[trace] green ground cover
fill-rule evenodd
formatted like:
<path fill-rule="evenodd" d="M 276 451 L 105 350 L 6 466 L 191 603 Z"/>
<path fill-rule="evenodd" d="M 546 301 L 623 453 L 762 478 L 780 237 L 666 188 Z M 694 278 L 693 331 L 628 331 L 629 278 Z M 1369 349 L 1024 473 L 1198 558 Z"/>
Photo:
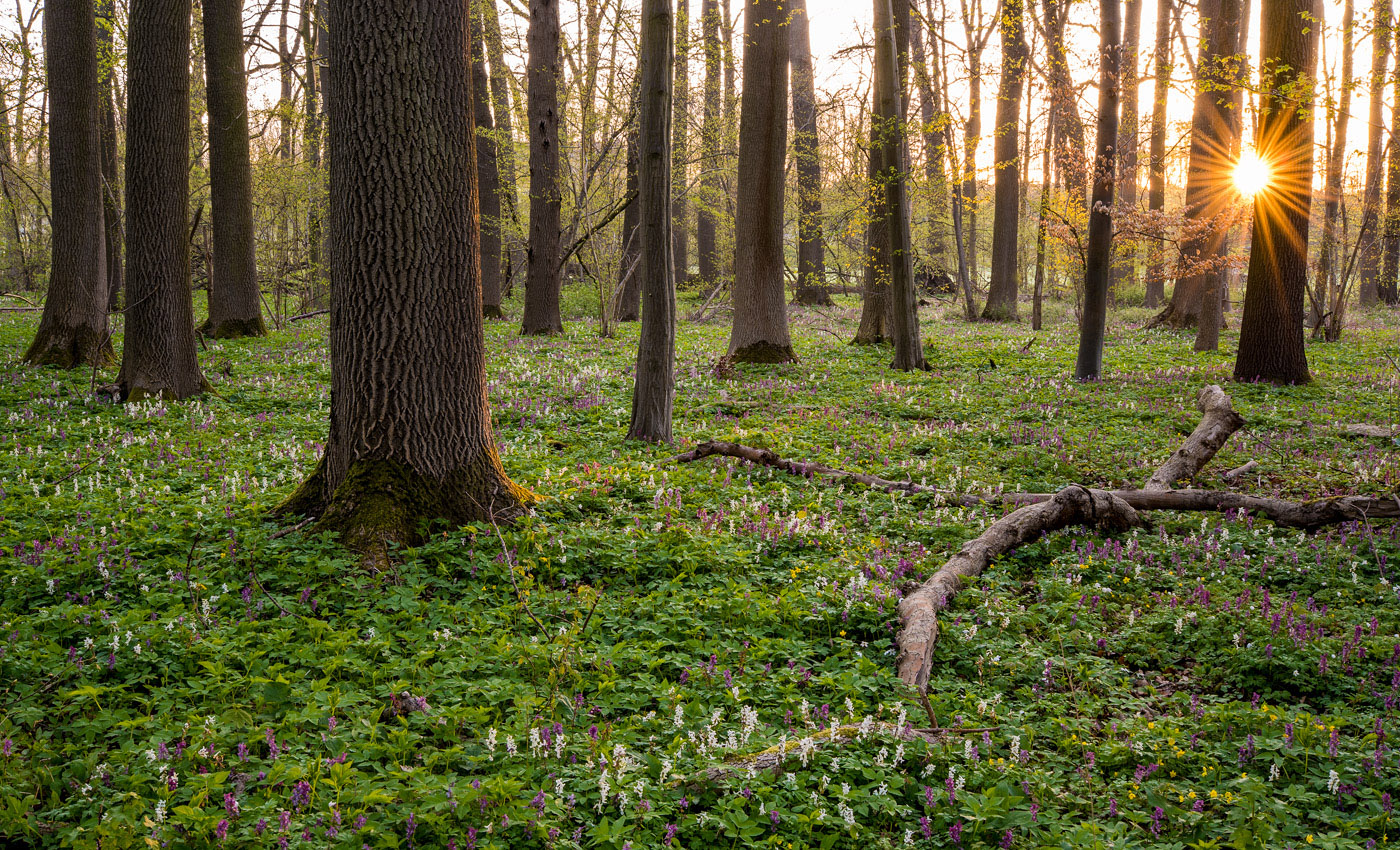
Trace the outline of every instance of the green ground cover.
<path fill-rule="evenodd" d="M 26 369 L 16 364 L 35 317 L 7 314 L 0 329 L 0 842 L 60 846 L 513 847 L 1365 847 L 1387 843 L 1400 784 L 1394 741 L 1400 685 L 1399 533 L 1394 522 L 1345 526 L 1308 536 L 1251 518 L 1157 513 L 1154 527 L 1113 539 L 1086 532 L 1058 533 L 999 562 L 945 616 L 929 704 L 948 734 L 929 741 L 899 733 L 931 722 L 892 673 L 896 601 L 996 515 L 718 461 L 674 465 L 671 451 L 625 441 L 636 326 L 604 341 L 582 320 L 559 339 L 518 339 L 513 322 L 489 327 L 491 405 L 504 460 L 513 478 L 544 496 L 534 516 L 514 527 L 439 528 L 382 574 L 366 573 L 333 539 L 278 532 L 264 514 L 311 470 L 325 435 L 329 383 L 324 318 L 254 341 L 210 342 L 200 357 L 218 393 L 188 404 L 112 405 L 93 396 L 111 375 Z M 849 347 L 856 309 L 796 313 L 797 365 L 716 370 L 728 326 L 682 324 L 678 358 L 676 451 L 709 437 L 770 446 L 785 456 L 966 491 L 1141 483 L 1195 425 L 1194 390 L 1229 378 L 1230 354 L 1193 355 L 1188 337 L 1140 330 L 1142 310 L 1114 314 L 1103 383 L 1071 382 L 1076 330 L 1063 314 L 1035 338 L 1025 326 L 964 325 L 943 305 L 925 311 L 930 374 L 888 372 L 889 350 Z M 1365 314 L 1343 343 L 1309 346 L 1316 381 L 1308 387 L 1228 386 L 1248 423 L 1200 478 L 1218 488 L 1220 472 L 1253 459 L 1261 468 L 1237 487 L 1264 494 L 1395 493 L 1400 487 L 1400 445 L 1338 435 L 1339 423 L 1393 424 L 1400 412 L 1397 320 Z M 787 743 L 782 770 L 703 772 Z"/>

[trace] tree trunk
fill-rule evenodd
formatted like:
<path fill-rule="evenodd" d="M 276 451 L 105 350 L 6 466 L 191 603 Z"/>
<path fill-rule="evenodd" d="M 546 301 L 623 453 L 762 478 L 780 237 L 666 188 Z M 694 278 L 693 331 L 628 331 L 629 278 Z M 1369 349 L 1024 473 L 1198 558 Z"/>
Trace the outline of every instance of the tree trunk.
<path fill-rule="evenodd" d="M 688 275 L 689 261 L 688 145 L 689 90 L 690 18 L 688 0 L 677 0 L 675 23 L 675 49 L 672 128 L 672 154 L 675 164 L 671 177 L 672 192 L 671 207 L 673 241 L 674 283 L 684 281 Z"/>
<path fill-rule="evenodd" d="M 302 144 L 305 158 L 309 166 L 311 186 L 307 207 L 308 302 L 319 305 L 327 294 L 323 264 L 324 239 L 323 220 L 322 144 L 324 117 L 325 76 L 322 70 L 322 53 L 325 49 L 324 22 L 324 0 L 303 0 L 301 7 L 302 21 L 302 39 L 305 51 L 305 103 Z"/>
<path fill-rule="evenodd" d="M 122 400 L 137 401 L 156 396 L 177 400 L 197 395 L 207 387 L 197 363 L 187 235 L 188 210 L 189 122 L 170 118 L 188 115 L 190 76 L 189 56 L 191 0 L 131 0 L 128 30 L 128 121 L 126 167 L 126 254 L 128 265 L 128 291 L 122 365 L 117 383 Z"/>
<path fill-rule="evenodd" d="M 478 0 L 484 26 L 485 46 L 488 60 L 498 163 L 499 180 L 503 202 L 502 214 L 519 227 L 518 192 L 510 85 L 510 71 L 504 60 L 504 49 L 495 0 Z M 518 238 L 504 239 L 502 280 L 503 294 L 509 294 L 514 274 L 527 266 L 523 249 Z"/>
<path fill-rule="evenodd" d="M 1017 130 L 1028 50 L 1025 43 L 1022 0 L 1004 0 L 1000 22 L 1002 57 L 1002 73 L 997 102 L 994 150 L 994 208 L 990 288 L 982 318 L 995 321 L 1014 321 L 1017 317 L 1018 275 L 1017 262 L 1020 209 L 1019 186 L 1019 143 Z"/>
<path fill-rule="evenodd" d="M 19 211 L 12 179 L 13 160 L 11 154 L 11 124 L 4 89 L 0 86 L 0 194 L 3 198 L 3 225 L 4 230 L 3 265 L 0 269 L 7 291 L 31 291 L 35 288 L 31 273 L 25 257 L 19 218 Z"/>
<path fill-rule="evenodd" d="M 1155 34 L 1153 105 L 1151 119 L 1149 150 L 1149 189 L 1148 210 L 1160 216 L 1165 210 L 1165 188 L 1167 104 L 1170 91 L 1172 60 L 1171 25 L 1173 0 L 1159 0 Z M 1150 259 L 1145 282 L 1145 307 L 1155 308 L 1161 304 L 1164 296 L 1166 244 L 1159 238 L 1150 248 Z"/>
<path fill-rule="evenodd" d="M 1140 37 L 1143 0 L 1126 0 L 1123 40 L 1121 96 L 1118 153 L 1119 174 L 1117 196 L 1117 207 L 1123 214 L 1131 214 L 1138 203 L 1138 166 Z M 1135 240 L 1127 239 L 1124 244 L 1117 246 L 1117 258 L 1113 270 L 1109 297 L 1115 298 L 1137 284 L 1137 246 Z"/>
<path fill-rule="evenodd" d="M 320 518 L 317 529 L 338 531 L 345 546 L 367 553 L 417 541 L 422 521 L 442 519 L 453 525 L 513 518 L 532 497 L 506 476 L 495 448 L 487 399 L 480 293 L 474 134 L 466 4 L 456 0 L 428 0 L 392 9 L 375 0 L 341 0 L 331 6 L 329 55 L 333 89 L 329 112 L 332 307 L 330 321 L 332 387 L 329 437 L 321 464 L 281 510 Z M 386 167 L 399 162 L 415 162 L 412 170 Z"/>
<path fill-rule="evenodd" d="M 107 327 L 108 284 L 105 267 L 98 67 L 93 0 L 49 0 L 44 16 L 49 99 L 52 259 L 49 287 L 38 331 L 24 358 L 28 363 L 69 368 L 104 365 L 113 358 Z"/>
<path fill-rule="evenodd" d="M 522 334 L 530 335 L 563 333 L 560 303 L 562 281 L 561 242 L 561 205 L 558 96 L 557 90 L 560 71 L 560 26 L 558 0 L 531 0 L 528 34 L 528 108 L 530 119 L 530 223 L 528 261 Z"/>
<path fill-rule="evenodd" d="M 1392 97 L 1391 138 L 1387 162 L 1387 178 L 1386 209 L 1382 231 L 1384 260 L 1382 277 L 1374 284 L 1376 297 L 1390 305 L 1397 304 L 1397 277 L 1400 273 L 1400 75 L 1396 75 Z M 1339 297 L 1334 312 L 1334 338 L 1340 337 L 1341 315 L 1345 308 L 1345 297 Z M 1400 55 L 1400 34 L 1397 34 L 1397 55 Z"/>
<path fill-rule="evenodd" d="M 1304 383 L 1310 380 L 1304 347 L 1303 304 L 1308 275 L 1307 254 L 1313 159 L 1312 103 L 1318 27 L 1314 23 L 1313 0 L 1263 0 L 1260 87 L 1263 94 L 1257 135 L 1260 156 L 1273 167 L 1273 177 L 1269 186 L 1255 197 L 1253 235 L 1247 285 L 1234 378 L 1241 381 L 1262 380 L 1280 384 Z"/>
<path fill-rule="evenodd" d="M 643 0 L 640 63 L 638 195 L 636 202 L 640 216 L 642 294 L 643 308 L 628 438 L 670 444 L 672 437 L 672 412 L 674 397 L 674 362 L 676 327 L 675 271 L 670 217 L 672 160 L 671 139 L 674 23 L 669 0 Z"/>
<path fill-rule="evenodd" d="M 1353 81 L 1353 42 L 1354 8 L 1353 0 L 1345 0 L 1342 21 L 1342 68 L 1337 100 L 1328 104 L 1331 123 L 1331 144 L 1327 151 L 1324 191 L 1324 206 L 1322 240 L 1318 256 L 1316 280 L 1310 313 L 1320 325 L 1327 308 L 1330 290 L 1345 261 L 1340 255 L 1342 251 L 1337 231 L 1340 208 L 1343 198 L 1342 178 Z M 1392 252 L 1387 239 L 1385 260 L 1388 272 Z"/>
<path fill-rule="evenodd" d="M 471 30 L 470 35 L 473 112 L 475 120 L 474 149 L 478 182 L 479 216 L 481 235 L 481 299 L 483 317 L 491 319 L 504 319 L 505 315 L 501 307 L 502 240 L 501 191 L 498 166 L 497 141 L 491 104 L 491 95 L 484 53 L 485 34 L 480 15 L 474 9 L 470 11 Z"/>
<path fill-rule="evenodd" d="M 1036 243 L 1036 264 L 1034 276 L 1033 304 L 1032 309 L 1032 329 L 1038 331 L 1042 329 L 1043 307 L 1043 294 L 1046 268 L 1046 230 L 1051 198 L 1052 181 L 1051 142 L 1054 133 L 1053 114 L 1048 111 L 1042 155 L 1042 179 L 1039 202 Z"/>
<path fill-rule="evenodd" d="M 124 284 L 122 248 L 123 238 L 121 203 L 121 165 L 118 156 L 118 133 L 116 121 L 115 89 L 113 78 L 117 60 L 113 40 L 113 33 L 117 23 L 111 0 L 99 0 L 97 5 L 98 89 L 101 118 L 101 149 L 105 251 L 109 310 L 114 311 L 118 308 Z"/>
<path fill-rule="evenodd" d="M 720 265 L 717 243 L 717 212 L 722 204 L 722 177 L 720 148 L 721 80 L 721 57 L 719 8 L 717 0 L 702 0 L 701 24 L 705 67 L 702 122 L 700 195 L 697 213 L 697 260 L 699 278 L 707 284 L 717 284 Z"/>
<path fill-rule="evenodd" d="M 213 256 L 208 299 L 209 315 L 202 331 L 214 339 L 266 335 L 261 309 L 254 238 L 248 111 L 241 0 L 202 0 L 203 12 L 209 127 L 211 195 L 213 234 Z"/>
<path fill-rule="evenodd" d="M 892 368 L 903 371 L 925 368 L 918 321 L 917 298 L 914 287 L 910 211 L 907 189 L 908 170 L 904 142 L 904 114 L 895 15 L 891 0 L 874 0 L 875 60 L 875 113 L 872 117 L 879 141 L 880 182 L 883 192 L 881 213 L 888 242 L 885 254 L 889 261 L 891 308 L 890 313 L 891 334 L 895 350 Z M 877 154 L 872 147 L 872 160 Z"/>
<path fill-rule="evenodd" d="M 981 140 L 982 125 L 981 120 L 980 66 L 981 48 L 975 44 L 968 49 L 969 95 L 968 115 L 964 123 L 963 156 L 963 170 L 961 182 L 961 205 L 962 213 L 961 240 L 969 279 L 976 285 L 979 279 L 978 268 L 977 208 L 978 200 L 976 152 Z"/>
<path fill-rule="evenodd" d="M 1084 302 L 1075 377 L 1080 380 L 1096 380 L 1101 376 L 1107 303 L 1112 257 L 1113 222 L 1111 212 L 1115 186 L 1120 74 L 1121 28 L 1119 0 L 1100 0 L 1101 59 L 1096 147 L 1085 269 Z"/>
<path fill-rule="evenodd" d="M 1218 327 L 1219 295 L 1215 282 L 1223 270 L 1222 250 L 1228 233 L 1230 209 L 1238 197 L 1230 181 L 1221 179 L 1233 169 L 1230 135 L 1232 89 L 1238 84 L 1235 55 L 1241 26 L 1241 0 L 1200 0 L 1202 39 L 1197 64 L 1197 82 L 1190 137 L 1190 149 L 1179 260 L 1171 301 L 1156 321 L 1178 328 L 1196 326 L 1211 293 Z"/>
<path fill-rule="evenodd" d="M 1050 107 L 1054 115 L 1057 139 L 1055 148 L 1056 170 L 1064 180 L 1073 206 L 1082 209 L 1086 208 L 1087 186 L 1089 178 L 1086 167 L 1084 129 L 1076 104 L 1075 90 L 1069 69 L 1066 51 L 1065 32 L 1070 10 L 1070 0 L 1042 0 L 1047 37 L 1048 82 L 1050 90 Z"/>
<path fill-rule="evenodd" d="M 788 37 L 785 29 L 787 13 L 782 0 L 752 0 L 745 8 L 744 86 L 741 105 L 733 296 L 734 318 L 728 353 L 737 362 L 776 363 L 796 360 L 789 336 L 785 299 L 783 245 L 784 168 L 787 134 Z"/>
<path fill-rule="evenodd" d="M 921 28 L 917 21 L 911 23 L 911 57 L 919 93 L 925 176 L 929 201 L 926 270 L 946 275 L 948 267 L 945 240 L 947 188 L 942 159 L 946 144 L 944 123 L 946 119 L 942 112 L 933 79 L 937 65 L 938 46 L 934 34 L 930 32 L 926 52 Z M 925 20 L 933 21 L 931 7 Z"/>
<path fill-rule="evenodd" d="M 1359 295 L 1362 306 L 1374 304 L 1378 297 L 1377 279 L 1381 269 L 1382 253 L 1380 212 L 1381 208 L 1381 194 L 1385 180 L 1384 124 L 1383 111 L 1386 71 L 1391 50 L 1392 24 L 1390 0 L 1376 0 L 1373 7 L 1372 62 L 1368 119 L 1368 140 L 1359 253 Z"/>
<path fill-rule="evenodd" d="M 833 303 L 825 282 L 823 218 L 821 193 L 822 175 L 817 129 L 816 103 L 806 0 L 790 0 L 791 14 L 789 29 L 791 56 L 793 127 L 793 147 L 798 199 L 798 277 L 795 303 L 829 306 Z"/>
<path fill-rule="evenodd" d="M 642 265 L 641 204 L 634 200 L 623 212 L 622 237 L 623 242 L 619 265 L 619 284 L 621 288 L 618 294 L 616 320 L 624 322 L 635 322 L 640 318 Z M 628 195 L 640 193 L 639 106 L 637 102 L 640 92 L 634 87 L 633 102 L 628 119 L 626 173 L 626 188 Z"/>

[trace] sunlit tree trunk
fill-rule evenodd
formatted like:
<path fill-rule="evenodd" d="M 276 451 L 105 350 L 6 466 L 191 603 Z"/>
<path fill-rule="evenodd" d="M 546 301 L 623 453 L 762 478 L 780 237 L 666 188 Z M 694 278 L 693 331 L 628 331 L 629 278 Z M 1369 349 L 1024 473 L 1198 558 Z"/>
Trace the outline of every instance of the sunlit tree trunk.
<path fill-rule="evenodd" d="M 1019 185 L 1019 142 L 1017 130 L 1028 50 L 1025 42 L 1022 0 L 1004 0 L 1000 20 L 1002 72 L 997 102 L 994 149 L 994 204 L 990 288 L 982 318 L 997 321 L 1015 320 L 1017 316 L 1018 274 L 1017 263 L 1020 208 Z"/>
<path fill-rule="evenodd" d="M 1376 0 L 1373 7 L 1372 66 L 1369 82 L 1368 139 L 1358 266 L 1359 295 L 1362 305 L 1375 304 L 1378 294 L 1377 282 L 1382 262 L 1381 194 L 1385 180 L 1384 123 L 1383 113 L 1387 65 L 1391 51 L 1392 21 L 1390 0 Z"/>
<path fill-rule="evenodd" d="M 1311 299 L 1310 317 L 1320 323 L 1328 308 L 1329 292 L 1344 260 L 1339 256 L 1340 246 L 1337 232 L 1340 208 L 1343 198 L 1342 178 L 1353 81 L 1353 43 L 1354 7 L 1353 0 L 1345 0 L 1341 25 L 1342 31 L 1341 74 L 1336 99 L 1328 104 L 1331 121 L 1331 145 L 1327 152 L 1324 192 L 1324 206 L 1322 238 L 1318 259 L 1316 281 Z M 1392 273 L 1393 252 L 1387 239 L 1385 257 L 1387 273 Z"/>
<path fill-rule="evenodd" d="M 688 146 L 689 91 L 690 19 L 688 0 L 677 0 L 675 19 L 675 52 L 673 94 L 673 113 L 671 121 L 673 159 L 676 165 L 671 175 L 672 191 L 671 209 L 673 237 L 674 282 L 685 281 L 689 265 L 689 240 L 688 161 L 690 153 Z"/>
<path fill-rule="evenodd" d="M 1382 230 L 1384 259 L 1382 276 L 1376 286 L 1376 296 L 1387 304 L 1394 306 L 1397 302 L 1397 276 L 1400 272 L 1400 75 L 1395 75 L 1393 83 L 1391 125 L 1391 132 L 1387 166 L 1386 210 Z M 1341 324 L 1340 320 L 1345 308 L 1344 300 L 1339 295 L 1334 312 L 1334 338 L 1340 335 Z M 1397 55 L 1400 55 L 1400 32 L 1397 32 Z"/>
<path fill-rule="evenodd" d="M 890 0 L 874 0 L 875 60 L 875 136 L 879 141 L 879 179 L 883 194 L 882 212 L 888 245 L 886 253 L 889 261 L 891 312 L 890 323 L 895 352 L 892 368 L 903 371 L 925 368 L 918 323 L 917 298 L 914 288 L 912 243 L 910 231 L 910 212 L 907 188 L 908 170 L 904 144 L 902 78 L 896 45 L 895 14 Z M 872 147 L 871 156 L 875 159 L 876 153 Z"/>
<path fill-rule="evenodd" d="M 471 69 L 475 142 L 474 149 L 478 182 L 479 216 L 481 236 L 481 299 L 483 317 L 490 319 L 503 319 L 501 278 L 503 269 L 502 244 L 501 190 L 498 163 L 498 143 L 491 101 L 491 91 L 485 61 L 485 29 L 477 9 L 473 8 L 470 13 Z"/>
<path fill-rule="evenodd" d="M 1312 114 L 1318 30 L 1313 0 L 1265 0 L 1262 5 L 1260 90 L 1262 94 L 1257 143 L 1261 157 L 1273 165 L 1271 184 L 1255 196 L 1253 233 L 1248 278 L 1234 377 L 1238 380 L 1262 380 L 1286 385 L 1310 381 L 1304 345 L 1303 304 L 1307 278 L 1308 225 L 1312 198 L 1313 152 Z"/>
<path fill-rule="evenodd" d="M 934 80 L 938 51 L 935 33 L 929 32 L 926 51 L 923 29 L 915 20 L 911 25 L 911 57 L 918 89 L 924 160 L 924 176 L 929 202 L 926 269 L 938 273 L 946 273 L 948 267 L 946 253 L 945 231 L 947 214 L 946 203 L 947 182 L 943 166 L 945 140 L 944 117 L 941 110 Z M 931 6 L 926 19 L 933 20 Z"/>
<path fill-rule="evenodd" d="M 1149 184 L 1148 211 L 1161 215 L 1165 208 L 1166 184 L 1165 178 L 1167 105 L 1170 89 L 1172 57 L 1171 28 L 1173 0 L 1159 0 L 1155 34 L 1153 105 L 1151 116 L 1149 151 Z M 1151 245 L 1149 251 L 1150 258 L 1145 283 L 1145 306 L 1152 308 L 1159 306 L 1164 296 L 1166 269 L 1166 246 L 1164 241 L 1158 240 Z"/>
<path fill-rule="evenodd" d="M 1115 186 L 1120 74 L 1121 28 L 1119 0 L 1100 0 L 1100 48 L 1101 58 L 1096 146 L 1085 268 L 1084 307 L 1080 327 L 1080 340 L 1076 366 L 1076 378 L 1080 380 L 1098 379 L 1101 375 L 1112 250 L 1113 226 L 1111 211 Z"/>
<path fill-rule="evenodd" d="M 792 81 L 793 139 L 793 157 L 797 182 L 798 206 L 798 278 L 795 303 L 813 305 L 832 305 L 825 281 L 822 195 L 822 172 L 818 142 L 816 103 L 806 0 L 791 0 L 791 18 L 789 24 Z"/>
<path fill-rule="evenodd" d="M 1118 167 L 1117 208 L 1124 213 L 1131 213 L 1138 203 L 1139 79 L 1140 59 L 1139 48 L 1143 0 L 1127 0 L 1124 5 L 1124 23 L 1118 148 Z M 1130 238 L 1117 248 L 1110 290 L 1110 299 L 1136 285 L 1137 271 L 1137 252 L 1136 241 Z"/>
<path fill-rule="evenodd" d="M 1070 11 L 1070 0 L 1041 0 L 1047 32 L 1046 57 L 1050 99 L 1056 130 L 1056 145 L 1055 149 L 1056 169 L 1064 181 L 1072 203 L 1082 209 L 1086 206 L 1089 176 L 1085 160 L 1085 146 L 1084 129 L 1076 104 L 1075 90 L 1068 63 L 1065 33 Z"/>

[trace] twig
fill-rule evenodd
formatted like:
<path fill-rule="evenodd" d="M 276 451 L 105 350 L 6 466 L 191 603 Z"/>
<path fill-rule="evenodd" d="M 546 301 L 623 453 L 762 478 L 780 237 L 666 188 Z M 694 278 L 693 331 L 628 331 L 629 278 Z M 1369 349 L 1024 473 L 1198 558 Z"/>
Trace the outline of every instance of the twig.
<path fill-rule="evenodd" d="M 315 521 L 316 517 L 310 517 L 292 526 L 275 532 L 268 537 L 269 541 L 282 538 L 304 528 Z"/>
<path fill-rule="evenodd" d="M 502 554 L 518 601 L 532 621 L 536 624 L 547 643 L 553 643 L 553 636 L 532 611 L 521 592 L 515 577 L 510 552 L 500 529 L 493 516 L 488 512 L 487 517 L 495 530 L 502 547 Z"/>
<path fill-rule="evenodd" d="M 261 582 L 257 570 L 256 565 L 250 561 L 244 561 L 249 564 L 250 571 L 250 575 L 254 583 L 263 594 L 286 616 L 295 616 L 281 605 L 278 601 L 265 587 Z"/>
<path fill-rule="evenodd" d="M 294 316 L 287 319 L 288 322 L 294 322 L 330 313 L 329 308 L 312 311 Z"/>

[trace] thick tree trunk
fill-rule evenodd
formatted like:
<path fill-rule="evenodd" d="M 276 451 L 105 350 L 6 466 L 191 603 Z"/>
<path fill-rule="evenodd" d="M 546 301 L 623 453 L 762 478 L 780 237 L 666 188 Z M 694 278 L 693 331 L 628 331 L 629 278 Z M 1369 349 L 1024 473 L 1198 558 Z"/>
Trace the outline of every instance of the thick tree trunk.
<path fill-rule="evenodd" d="M 1148 210 L 1159 215 L 1165 210 L 1165 189 L 1167 104 L 1170 91 L 1172 59 L 1171 24 L 1173 0 L 1159 0 L 1155 34 L 1153 106 L 1151 116 L 1149 151 L 1149 187 Z M 1164 296 L 1166 269 L 1166 246 L 1164 240 L 1158 240 L 1149 249 L 1150 260 L 1145 281 L 1145 307 L 1156 308 L 1161 304 Z"/>
<path fill-rule="evenodd" d="M 1118 153 L 1118 172 L 1117 209 L 1126 215 L 1134 212 L 1138 202 L 1138 169 L 1140 37 L 1143 0 L 1126 0 L 1123 38 Z M 1135 286 L 1137 281 L 1137 243 L 1129 238 L 1124 244 L 1117 246 L 1117 257 L 1113 268 L 1110 295 L 1111 301 Z"/>
<path fill-rule="evenodd" d="M 699 278 L 707 284 L 716 284 L 720 271 L 717 241 L 717 213 L 722 204 L 722 165 L 720 152 L 721 80 L 722 67 L 718 0 L 702 0 L 701 25 L 705 66 L 701 139 L 700 185 L 701 189 L 697 213 L 697 261 Z"/>
<path fill-rule="evenodd" d="M 1260 156 L 1274 169 L 1270 185 L 1256 196 L 1249 272 L 1234 377 L 1238 380 L 1261 380 L 1282 384 L 1304 383 L 1310 380 L 1304 345 L 1303 305 L 1307 279 L 1308 224 L 1312 198 L 1313 133 L 1311 112 L 1318 28 L 1312 21 L 1313 0 L 1265 0 L 1262 11 L 1261 76 L 1262 105 L 1258 130 Z"/>
<path fill-rule="evenodd" d="M 191 0 L 131 0 L 128 33 L 128 122 L 126 168 L 126 254 L 128 265 L 126 322 L 121 370 L 117 382 L 122 400 L 136 401 L 156 396 L 179 400 L 197 395 L 207 388 L 197 361 L 187 239 L 189 150 L 189 122 L 170 118 L 188 114 L 190 76 L 189 53 Z"/>
<path fill-rule="evenodd" d="M 1372 58 L 1368 120 L 1368 142 L 1359 253 L 1359 297 L 1363 306 L 1375 304 L 1378 294 L 1377 280 L 1382 261 L 1380 209 L 1385 172 L 1383 144 L 1385 131 L 1383 115 L 1386 71 L 1391 50 L 1392 24 L 1391 3 L 1387 0 L 1376 0 L 1373 7 Z"/>
<path fill-rule="evenodd" d="M 672 437 L 672 412 L 674 397 L 674 362 L 676 327 L 676 304 L 670 208 L 672 168 L 671 133 L 674 46 L 672 40 L 674 22 L 669 0 L 643 0 L 640 60 L 638 199 L 640 217 L 642 294 L 643 308 L 628 438 L 670 444 Z"/>
<path fill-rule="evenodd" d="M 891 0 L 874 0 L 876 110 L 872 120 L 876 122 L 880 142 L 881 184 L 883 189 L 882 208 L 889 263 L 891 308 L 890 313 L 891 334 L 895 349 L 892 368 L 903 371 L 926 368 L 922 348 L 913 275 L 913 255 L 910 228 L 910 208 L 907 187 L 908 171 L 904 140 L 904 115 L 895 16 Z"/>
<path fill-rule="evenodd" d="M 481 235 L 481 297 L 483 317 L 503 320 L 501 275 L 503 267 L 502 240 L 501 192 L 497 154 L 498 144 L 491 103 L 491 95 L 484 54 L 485 32 L 480 16 L 474 8 L 470 14 L 471 61 L 473 108 L 475 123 L 475 151 L 478 182 L 479 216 Z"/>
<path fill-rule="evenodd" d="M 38 330 L 24 358 L 28 363 L 66 368 L 103 365 L 113 357 L 107 329 L 108 282 L 106 277 L 102 190 L 101 144 L 95 16 L 92 0 L 49 0 L 44 17 L 49 92 L 52 260 L 49 288 Z"/>
<path fill-rule="evenodd" d="M 798 277 L 795 303 L 828 306 L 833 303 L 825 283 L 823 216 L 821 195 L 822 173 L 818 140 L 815 90 L 806 0 L 790 0 L 791 18 L 788 24 L 791 54 L 793 129 L 793 157 L 797 182 L 798 206 Z"/>
<path fill-rule="evenodd" d="M 1190 138 L 1190 149 L 1185 200 L 1185 212 L 1176 282 L 1170 302 L 1154 322 L 1177 328 L 1195 326 L 1201 317 L 1208 290 L 1215 299 L 1212 305 L 1218 318 L 1219 298 L 1216 281 L 1223 272 L 1223 246 L 1228 234 L 1230 210 L 1238 196 L 1231 182 L 1221 178 L 1232 170 L 1230 115 L 1232 90 L 1238 83 L 1236 49 L 1241 26 L 1241 0 L 1200 0 L 1202 39 L 1197 64 L 1197 81 Z"/>
<path fill-rule="evenodd" d="M 1020 220 L 1018 123 L 1028 51 L 1024 35 L 1024 12 L 1022 0 L 1004 0 L 1000 22 L 1002 73 L 996 108 L 994 152 L 994 207 L 990 287 L 982 318 L 995 321 L 1012 321 L 1016 320 L 1019 276 L 1017 247 Z"/>
<path fill-rule="evenodd" d="M 688 168 L 689 152 L 688 141 L 690 97 L 689 93 L 690 17 L 688 0 L 677 0 L 675 20 L 675 53 L 673 95 L 673 114 L 671 118 L 672 140 L 672 156 L 675 164 L 671 177 L 672 191 L 670 213 L 672 218 L 674 282 L 678 283 L 686 279 L 689 266 L 689 233 Z"/>
<path fill-rule="evenodd" d="M 735 276 L 733 287 L 734 318 L 728 353 L 737 362 L 786 362 L 795 360 L 789 334 L 785 300 L 783 246 L 784 165 L 787 135 L 788 40 L 786 30 L 787 10 L 782 0 L 754 0 L 745 7 L 744 89 L 742 94 L 739 139 L 738 202 L 736 207 Z"/>
<path fill-rule="evenodd" d="M 1115 186 L 1120 74 L 1121 28 L 1119 0 L 1100 0 L 1101 59 L 1096 147 L 1085 269 L 1084 306 L 1080 327 L 1080 340 L 1076 366 L 1076 379 L 1095 380 L 1101 376 L 1108 295 L 1112 257 L 1113 222 L 1111 212 Z"/>
<path fill-rule="evenodd" d="M 113 78 L 117 60 L 112 36 L 117 23 L 112 0 L 99 0 L 97 5 L 98 89 L 101 118 L 101 149 L 105 251 L 109 310 L 114 311 L 119 307 L 121 293 L 124 287 L 123 234 L 121 203 L 121 165 L 118 155 L 118 132 L 116 120 L 115 88 Z"/>
<path fill-rule="evenodd" d="M 213 266 L 210 276 L 208 316 L 202 332 L 215 339 L 266 335 L 261 309 L 254 238 L 252 182 L 241 0 L 202 0 L 209 124 L 211 197 L 213 234 Z"/>
<path fill-rule="evenodd" d="M 562 281 L 561 240 L 561 207 L 558 86 L 560 70 L 560 25 L 558 0 L 531 0 L 528 34 L 528 108 L 530 119 L 530 209 L 528 263 L 522 333 L 528 335 L 563 333 L 560 303 Z"/>
<path fill-rule="evenodd" d="M 485 357 L 479 283 L 480 236 L 476 221 L 474 134 L 466 4 L 456 0 L 431 0 L 392 9 L 375 0 L 341 0 L 331 6 L 329 53 L 333 92 L 329 113 L 332 310 L 330 320 L 332 391 L 329 438 L 320 466 L 283 507 L 283 512 L 320 517 L 317 529 L 339 531 L 344 545 L 386 556 L 389 545 L 414 543 L 424 520 L 444 519 L 454 526 L 473 521 L 508 519 L 518 514 L 531 496 L 507 478 L 495 448 L 486 396 Z M 388 167 L 404 160 L 418 164 L 412 170 Z"/>

